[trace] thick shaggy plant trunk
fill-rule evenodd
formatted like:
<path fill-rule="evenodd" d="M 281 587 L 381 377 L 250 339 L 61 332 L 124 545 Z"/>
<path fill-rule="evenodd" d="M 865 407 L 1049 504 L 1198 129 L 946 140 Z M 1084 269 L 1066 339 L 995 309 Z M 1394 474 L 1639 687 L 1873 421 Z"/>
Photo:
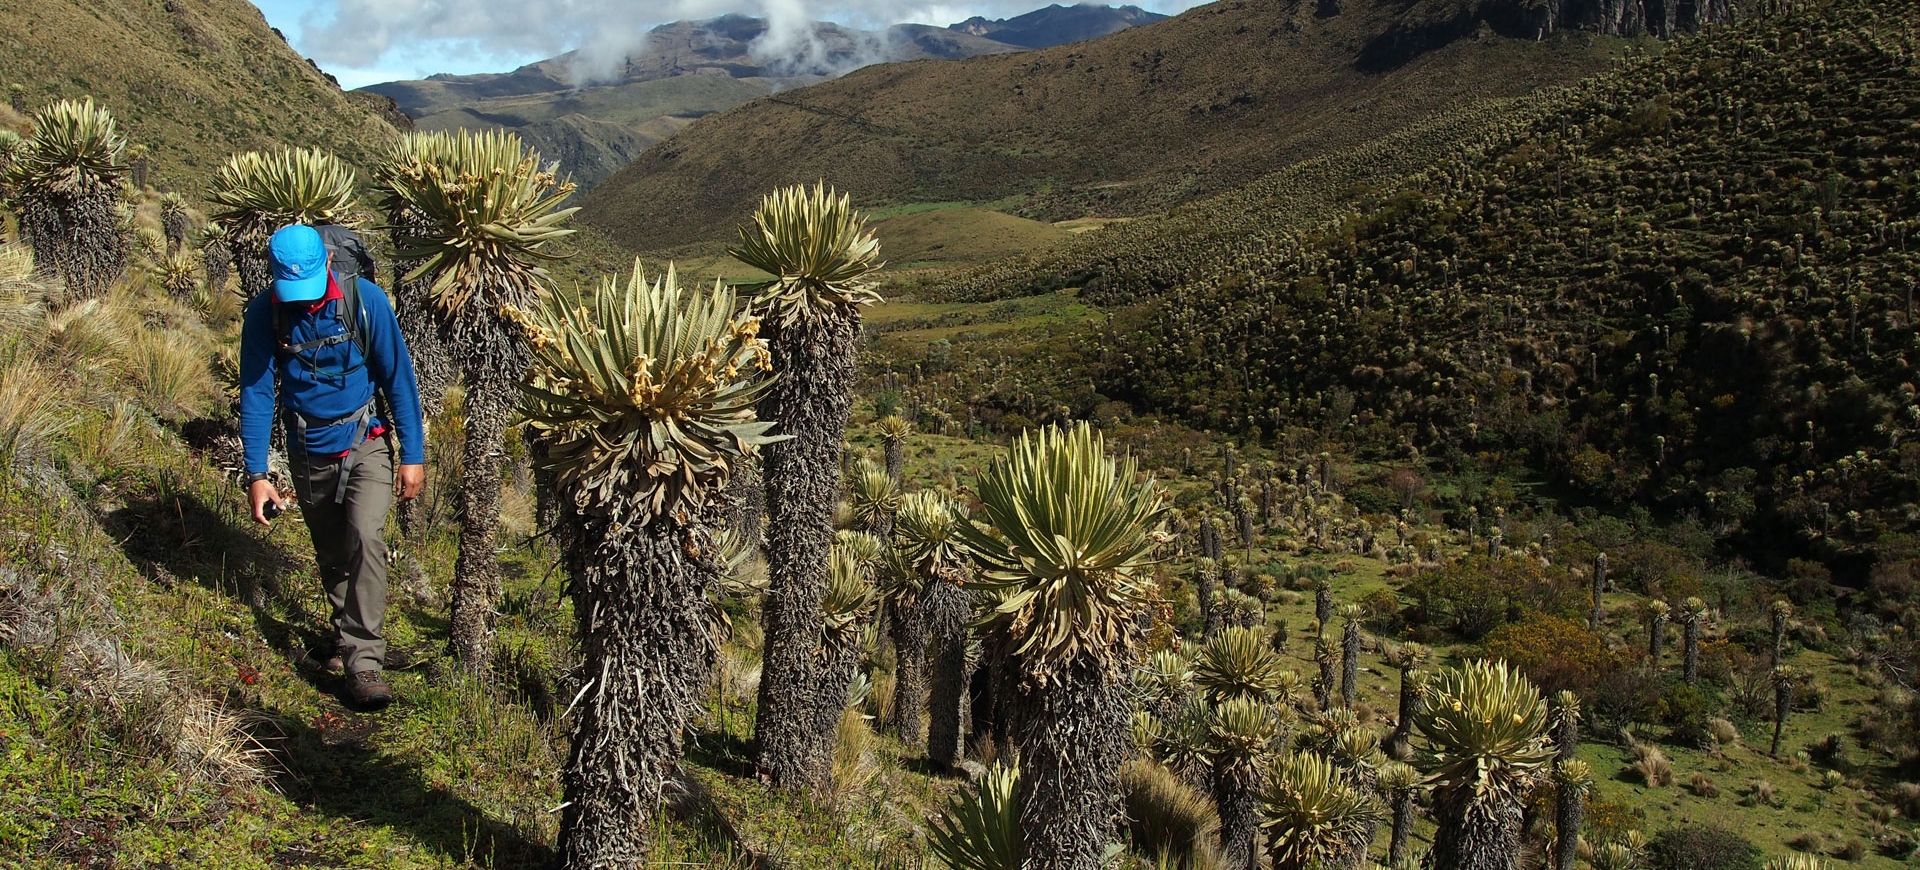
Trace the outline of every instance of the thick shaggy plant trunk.
<path fill-rule="evenodd" d="M 741 462 L 737 465 L 728 485 L 727 492 L 731 510 L 728 520 L 729 526 L 749 549 L 758 548 L 762 542 L 763 529 L 767 506 L 766 497 L 758 459 Z"/>
<path fill-rule="evenodd" d="M 1649 666 L 1652 671 L 1658 672 L 1663 651 L 1667 618 L 1655 615 L 1650 621 L 1648 646 Z"/>
<path fill-rule="evenodd" d="M 859 632 L 854 632 L 852 636 L 824 645 L 820 690 L 816 698 L 816 706 L 810 714 L 810 752 L 828 760 L 827 769 L 822 773 L 824 783 L 831 773 L 832 750 L 838 726 L 847 704 L 847 695 L 863 661 L 864 651 Z"/>
<path fill-rule="evenodd" d="M 930 707 L 927 735 L 927 759 L 931 764 L 950 768 L 958 764 L 964 755 L 969 696 L 968 623 L 972 610 L 967 593 L 946 580 L 931 581 L 922 601 L 932 648 Z"/>
<path fill-rule="evenodd" d="M 888 634 L 895 650 L 896 665 L 893 698 L 886 725 L 898 735 L 902 744 L 909 747 L 920 745 L 925 736 L 923 713 L 928 705 L 927 664 L 929 633 L 923 594 L 913 599 L 894 599 L 887 609 Z M 939 581 L 928 581 L 929 588 Z"/>
<path fill-rule="evenodd" d="M 1511 870 L 1515 867 L 1521 844 L 1520 834 L 1524 818 L 1523 806 L 1517 801 L 1473 800 L 1469 786 L 1436 797 L 1436 818 L 1437 828 L 1432 855 L 1432 870 Z"/>
<path fill-rule="evenodd" d="M 514 401 L 511 383 L 488 378 L 469 381 L 465 403 L 465 436 L 462 450 L 461 519 L 460 545 L 452 585 L 450 628 L 453 652 L 467 672 L 484 673 L 490 666 L 490 643 L 494 606 L 500 587 L 497 553 L 504 447 L 504 429 Z"/>
<path fill-rule="evenodd" d="M 1219 594 L 1218 569 L 1217 565 L 1203 568 L 1198 573 L 1196 583 L 1196 595 L 1203 626 L 1203 638 L 1210 639 L 1221 630 L 1223 617 Z"/>
<path fill-rule="evenodd" d="M 1118 773 L 1127 756 L 1130 707 L 1120 669 L 1086 655 L 1055 671 L 1055 681 L 1044 685 L 1020 678 L 1017 659 L 1007 678 L 1020 681 L 1007 689 L 1012 739 L 1019 749 L 1022 769 L 1018 787 L 1021 796 L 1022 870 L 1099 870 L 1103 853 L 1116 837 L 1116 818 L 1120 810 Z"/>
<path fill-rule="evenodd" d="M 1342 703 L 1344 707 L 1351 709 L 1356 699 L 1358 687 L 1359 655 L 1361 644 L 1361 632 L 1359 623 L 1350 620 L 1344 625 L 1342 648 L 1342 670 L 1340 688 Z"/>
<path fill-rule="evenodd" d="M 260 233 L 247 233 L 233 240 L 231 254 L 233 268 L 238 277 L 242 296 L 249 301 L 261 293 L 269 292 L 272 285 L 271 264 L 268 252 L 268 237 Z"/>
<path fill-rule="evenodd" d="M 1421 702 L 1419 694 L 1415 692 L 1410 684 L 1411 669 L 1402 669 L 1398 705 L 1398 715 L 1393 729 L 1384 745 L 1387 753 L 1390 757 L 1404 761 L 1412 757 L 1411 734 L 1413 720 L 1420 710 Z"/>
<path fill-rule="evenodd" d="M 1414 789 L 1399 789 L 1391 795 L 1392 824 L 1387 867 L 1400 867 L 1411 855 L 1416 808 L 1415 793 Z"/>
<path fill-rule="evenodd" d="M 687 558 L 689 552 L 714 553 L 711 533 L 699 523 L 682 528 L 663 518 L 644 527 L 568 517 L 575 545 L 570 550 L 574 611 L 588 685 L 578 708 L 569 760 L 563 775 L 565 805 L 558 842 L 562 866 L 568 870 L 635 867 L 646 858 L 651 819 L 660 802 L 663 785 L 677 771 L 687 720 L 699 707 L 717 648 L 707 611 L 706 594 L 716 578 L 716 565 Z"/>
<path fill-rule="evenodd" d="M 410 261 L 400 261 L 395 264 L 391 290 L 397 319 L 414 367 L 424 419 L 430 424 L 440 418 L 447 391 L 454 382 L 456 370 L 448 355 L 447 344 L 433 318 L 430 295 L 431 280 L 424 278 L 408 282 L 403 277 L 418 264 Z M 429 502 L 422 497 L 399 504 L 397 515 L 402 535 L 416 545 L 423 542 L 431 521 Z M 449 487 L 458 487 L 455 481 L 435 481 L 442 493 Z"/>
<path fill-rule="evenodd" d="M 1558 788 L 1556 814 L 1556 830 L 1557 834 L 1553 859 L 1553 870 L 1575 870 L 1581 828 L 1583 821 L 1583 801 L 1584 789 L 1581 785 L 1561 784 Z"/>
<path fill-rule="evenodd" d="M 904 465 L 904 438 L 887 438 L 884 442 L 884 457 L 886 472 L 897 484 L 902 480 Z"/>
<path fill-rule="evenodd" d="M 48 277 L 58 277 L 66 283 L 66 302 L 99 296 L 125 272 L 130 244 L 120 231 L 116 192 L 109 190 L 90 194 L 69 195 L 23 192 L 20 196 L 20 227 L 31 243 L 35 273 Z"/>
<path fill-rule="evenodd" d="M 220 237 L 209 238 L 202 250 L 202 257 L 206 286 L 210 293 L 226 292 L 233 265 L 231 249 L 227 241 Z"/>
<path fill-rule="evenodd" d="M 1683 679 L 1688 686 L 1697 684 L 1699 676 L 1699 650 L 1701 627 L 1699 618 L 1689 618 L 1683 619 Z"/>
<path fill-rule="evenodd" d="M 1256 842 L 1260 819 L 1256 794 L 1258 773 L 1253 759 L 1230 759 L 1217 765 L 1213 779 L 1213 790 L 1220 820 L 1219 834 L 1221 847 L 1219 870 L 1256 870 Z"/>
<path fill-rule="evenodd" d="M 823 682 L 817 650 L 822 631 L 821 603 L 825 592 L 827 557 L 834 537 L 833 512 L 841 492 L 840 453 L 851 406 L 859 317 L 852 314 L 822 322 L 804 322 L 774 330 L 769 342 L 778 379 L 760 406 L 761 418 L 779 422 L 776 431 L 793 437 L 766 447 L 764 472 L 770 519 L 766 550 L 769 563 L 769 588 L 764 598 L 765 652 L 755 732 L 758 767 L 781 786 L 817 790 L 825 785 L 831 761 L 821 750 L 808 715 L 819 708 Z"/>

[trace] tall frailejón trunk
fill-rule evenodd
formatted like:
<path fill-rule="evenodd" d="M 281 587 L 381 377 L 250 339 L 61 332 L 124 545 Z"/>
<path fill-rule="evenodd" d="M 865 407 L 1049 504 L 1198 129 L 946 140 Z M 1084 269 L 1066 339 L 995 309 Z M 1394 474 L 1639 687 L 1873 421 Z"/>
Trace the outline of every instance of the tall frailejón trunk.
<path fill-rule="evenodd" d="M 1341 657 L 1339 648 L 1332 639 L 1323 634 L 1315 643 L 1314 653 L 1318 668 L 1318 675 L 1313 685 L 1316 701 L 1321 709 L 1330 709 L 1333 705 L 1333 699 L 1338 687 L 1340 661 Z"/>
<path fill-rule="evenodd" d="M 1411 733 L 1414 717 L 1418 715 L 1421 704 L 1420 692 L 1412 684 L 1413 668 L 1402 668 L 1398 704 L 1398 716 L 1393 729 L 1383 745 L 1389 757 L 1403 761 L 1412 757 Z"/>
<path fill-rule="evenodd" d="M 1317 635 L 1324 636 L 1328 630 L 1334 611 L 1331 587 L 1326 581 L 1316 582 L 1315 591 L 1315 618 L 1318 625 Z"/>
<path fill-rule="evenodd" d="M 865 650 L 860 640 L 860 632 L 853 632 L 851 636 L 829 641 L 822 646 L 822 663 L 819 689 L 814 698 L 814 707 L 809 713 L 808 755 L 826 759 L 826 766 L 821 775 L 821 783 L 825 783 L 830 775 L 834 736 L 847 702 L 848 692 L 863 662 Z"/>
<path fill-rule="evenodd" d="M 895 650 L 896 665 L 893 698 L 886 725 L 896 733 L 904 746 L 918 746 L 925 738 L 923 715 L 928 705 L 928 649 L 929 637 L 928 614 L 925 600 L 938 580 L 925 580 L 926 588 L 914 599 L 893 599 L 887 608 L 887 630 Z"/>
<path fill-rule="evenodd" d="M 1396 789 L 1391 796 L 1391 834 L 1387 867 L 1401 867 L 1411 855 L 1412 839 L 1416 810 L 1415 789 Z"/>
<path fill-rule="evenodd" d="M 1020 680 L 1005 691 L 1010 711 L 1011 739 L 1020 751 L 1021 769 L 1020 784 L 1021 870 L 1101 870 L 1104 851 L 1116 838 L 1116 819 L 1120 811 L 1118 773 L 1128 751 L 1128 720 L 1130 709 L 1121 670 L 1085 654 L 1055 672 L 1055 681 L 1044 685 L 1032 680 Z"/>
<path fill-rule="evenodd" d="M 1556 834 L 1553 870 L 1574 870 L 1578 852 L 1587 782 L 1557 777 Z M 1555 696 L 1553 733 L 1556 763 L 1564 763 L 1576 759 L 1579 742 L 1579 708 L 1569 692 L 1563 692 Z"/>
<path fill-rule="evenodd" d="M 1260 821 L 1257 795 L 1258 773 L 1254 760 L 1249 758 L 1233 758 L 1218 765 L 1214 771 L 1213 790 L 1220 820 L 1220 870 L 1256 870 L 1256 843 Z"/>
<path fill-rule="evenodd" d="M 1575 870 L 1584 810 L 1584 789 L 1573 785 L 1563 784 L 1558 787 L 1555 818 L 1556 822 L 1556 839 L 1553 857 L 1553 870 Z"/>
<path fill-rule="evenodd" d="M 559 845 L 561 866 L 570 870 L 640 866 L 646 857 L 645 840 L 665 782 L 677 771 L 687 721 L 699 706 L 717 647 L 705 614 L 707 592 L 716 577 L 715 564 L 688 558 L 688 552 L 715 553 L 713 535 L 700 523 L 679 527 L 664 518 L 641 527 L 571 516 L 571 589 L 587 684 L 576 715 L 571 753 L 563 777 L 565 806 Z"/>
<path fill-rule="evenodd" d="M 1660 660 L 1663 654 L 1667 617 L 1664 613 L 1655 613 L 1650 620 L 1648 642 L 1649 669 L 1657 673 L 1660 667 Z"/>
<path fill-rule="evenodd" d="M 406 277 L 421 264 L 419 260 L 395 260 L 389 286 L 397 319 L 414 365 L 424 411 L 430 419 L 440 411 L 446 391 L 456 380 L 458 368 L 449 353 L 449 342 L 433 312 L 432 276 L 424 276 L 410 280 Z M 395 244 L 409 243 L 433 233 L 433 222 L 418 211 L 404 207 L 390 210 L 386 215 Z"/>
<path fill-rule="evenodd" d="M 208 235 L 202 249 L 202 262 L 205 278 L 205 285 L 210 293 L 227 292 L 227 285 L 231 276 L 233 263 L 230 245 L 222 235 Z"/>
<path fill-rule="evenodd" d="M 834 536 L 833 513 L 841 492 L 840 452 L 851 407 L 859 317 L 851 315 L 822 321 L 800 321 L 774 330 L 769 342 L 778 378 L 761 405 L 761 418 L 780 422 L 778 431 L 792 438 L 766 447 L 763 472 L 770 518 L 766 549 L 769 565 L 769 587 L 763 603 L 765 652 L 755 731 L 758 764 L 763 773 L 782 786 L 815 789 L 825 785 L 831 759 L 821 752 L 807 714 L 819 708 L 819 695 L 825 690 L 818 655 L 828 556 Z"/>
<path fill-rule="evenodd" d="M 447 343 L 432 313 L 431 278 L 407 280 L 405 276 L 418 264 L 412 261 L 398 261 L 395 265 L 391 286 L 396 317 L 413 363 L 424 417 L 430 423 L 440 418 L 447 391 L 455 381 L 457 372 L 448 355 Z M 423 542 L 431 521 L 429 501 L 422 498 L 400 503 L 396 512 L 403 537 L 416 545 Z M 389 216 L 389 221 L 396 226 L 395 235 L 403 237 L 409 227 L 423 226 L 425 221 L 406 212 Z M 439 479 L 432 482 L 443 494 L 452 486 L 457 497 L 458 481 Z"/>
<path fill-rule="evenodd" d="M 931 646 L 931 685 L 927 734 L 927 759 L 932 765 L 950 768 L 958 764 L 964 755 L 969 702 L 968 679 L 970 671 L 968 622 L 971 615 L 971 606 L 967 593 L 948 580 L 931 581 L 922 598 Z"/>
<path fill-rule="evenodd" d="M 1784 732 L 1784 723 L 1792 708 L 1793 694 L 1793 684 L 1791 679 L 1782 672 L 1783 668 L 1776 668 L 1772 677 L 1775 694 L 1774 723 L 1769 753 L 1773 757 L 1778 758 Z"/>
<path fill-rule="evenodd" d="M 464 407 L 465 431 L 462 449 L 461 524 L 459 549 L 452 586 L 450 629 L 453 651 L 468 673 L 482 673 L 489 669 L 493 611 L 500 587 L 497 553 L 504 450 L 504 430 L 518 397 L 511 383 L 492 375 L 469 380 Z"/>
<path fill-rule="evenodd" d="M 111 190 L 103 192 L 70 194 L 21 191 L 20 229 L 32 246 L 35 273 L 46 276 L 56 275 L 66 283 L 65 302 L 103 295 L 109 285 L 124 273 L 131 246 L 119 226 L 119 197 Z"/>
<path fill-rule="evenodd" d="M 1218 571 L 1217 562 L 1200 565 L 1196 578 L 1196 596 L 1202 623 L 1203 639 L 1209 639 L 1218 634 L 1222 626 L 1223 617 L 1219 592 Z"/>
<path fill-rule="evenodd" d="M 756 457 L 738 465 L 727 486 L 728 502 L 730 506 L 728 525 L 750 550 L 762 545 L 767 505 L 763 478 L 760 469 L 760 460 Z"/>
<path fill-rule="evenodd" d="M 231 254 L 233 270 L 238 277 L 242 296 L 248 300 L 271 289 L 272 284 L 271 265 L 267 248 L 268 238 L 257 233 L 248 233 L 232 241 Z"/>
<path fill-rule="evenodd" d="M 1358 685 L 1359 656 L 1361 645 L 1361 627 L 1358 620 L 1348 619 L 1343 628 L 1342 653 L 1342 670 L 1340 688 L 1342 703 L 1344 707 L 1351 709 L 1356 699 Z"/>
<path fill-rule="evenodd" d="M 902 479 L 904 464 L 904 438 L 894 437 L 889 437 L 884 440 L 884 458 L 886 473 L 898 484 Z"/>
<path fill-rule="evenodd" d="M 1432 855 L 1434 870 L 1514 870 L 1521 845 L 1520 833 L 1524 817 L 1523 807 L 1517 802 L 1492 799 L 1475 800 L 1469 790 L 1462 790 L 1437 796 L 1435 803 L 1437 828 Z"/>
<path fill-rule="evenodd" d="M 1689 613 L 1683 617 L 1683 679 L 1688 686 L 1697 684 L 1699 676 L 1699 650 L 1701 627 L 1701 619 L 1697 614 Z"/>

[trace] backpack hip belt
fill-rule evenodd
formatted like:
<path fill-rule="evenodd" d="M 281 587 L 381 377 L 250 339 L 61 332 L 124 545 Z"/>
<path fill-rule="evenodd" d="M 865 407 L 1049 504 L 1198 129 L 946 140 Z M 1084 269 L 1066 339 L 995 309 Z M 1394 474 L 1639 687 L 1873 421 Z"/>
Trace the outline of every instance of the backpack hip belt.
<path fill-rule="evenodd" d="M 300 448 L 305 451 L 307 431 L 311 428 L 325 428 L 350 422 L 355 425 L 348 450 L 340 459 L 333 500 L 336 504 L 343 503 L 355 463 L 354 452 L 367 437 L 378 402 L 378 391 L 358 410 L 347 415 L 327 421 L 311 421 L 303 414 L 291 409 L 284 409 L 288 427 L 298 437 Z"/>

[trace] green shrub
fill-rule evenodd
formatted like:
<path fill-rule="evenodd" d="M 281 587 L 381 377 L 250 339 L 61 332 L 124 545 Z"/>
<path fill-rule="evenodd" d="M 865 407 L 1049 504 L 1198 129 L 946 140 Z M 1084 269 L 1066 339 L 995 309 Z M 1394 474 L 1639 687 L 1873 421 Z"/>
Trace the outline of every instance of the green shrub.
<path fill-rule="evenodd" d="M 1755 845 L 1734 831 L 1715 826 L 1699 826 L 1668 829 L 1659 833 L 1650 841 L 1647 851 L 1647 866 L 1652 870 L 1760 870 L 1762 853 Z"/>
<path fill-rule="evenodd" d="M 1698 688 L 1682 684 L 1673 684 L 1662 690 L 1656 709 L 1659 722 L 1669 728 L 1670 740 L 1684 745 L 1702 747 L 1714 740 L 1709 723 L 1711 716 L 1707 697 Z"/>

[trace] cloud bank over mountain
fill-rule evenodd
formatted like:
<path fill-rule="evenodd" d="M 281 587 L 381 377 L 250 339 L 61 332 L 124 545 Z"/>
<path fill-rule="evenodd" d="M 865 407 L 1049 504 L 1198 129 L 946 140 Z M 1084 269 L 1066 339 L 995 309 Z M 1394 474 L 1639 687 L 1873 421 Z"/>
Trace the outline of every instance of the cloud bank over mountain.
<path fill-rule="evenodd" d="M 876 29 L 895 24 L 916 23 L 943 26 L 975 16 L 998 17 L 1032 11 L 1036 0 L 975 0 L 971 2 L 921 2 L 917 0 L 729 0 L 521 0 L 511 3 L 479 0 L 319 0 L 302 16 L 300 48 L 323 64 L 364 69 L 391 63 L 396 56 L 427 49 L 443 53 L 450 44 L 463 52 L 491 56 L 549 56 L 578 49 L 576 72 L 588 81 L 615 69 L 627 55 L 644 47 L 647 29 L 668 21 L 704 19 L 734 12 L 767 20 L 769 29 L 755 44 L 755 55 L 770 62 L 785 59 L 803 61 L 822 50 L 809 22 L 825 20 Z M 1151 11 L 1173 14 L 1200 4 L 1199 0 L 1168 0 L 1138 4 Z"/>

